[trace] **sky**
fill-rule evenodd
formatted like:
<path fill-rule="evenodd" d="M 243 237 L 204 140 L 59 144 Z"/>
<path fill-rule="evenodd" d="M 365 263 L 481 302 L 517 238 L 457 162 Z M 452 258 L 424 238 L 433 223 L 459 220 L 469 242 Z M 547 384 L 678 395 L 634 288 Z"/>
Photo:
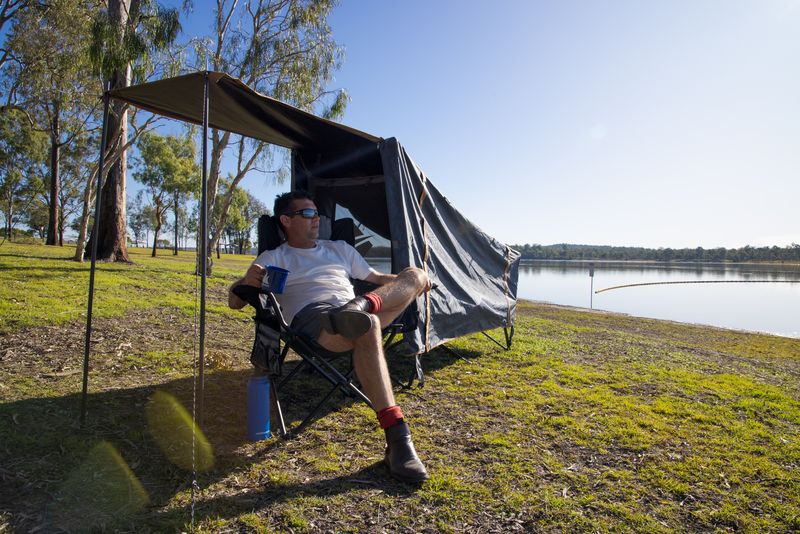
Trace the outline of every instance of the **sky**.
<path fill-rule="evenodd" d="M 561 243 L 678 248 L 697 247 L 787 246 L 800 241 L 800 39 L 800 0 L 604 1 L 419 1 L 342 0 L 329 19 L 335 40 L 345 48 L 345 59 L 329 88 L 345 88 L 352 99 L 341 122 L 382 138 L 396 137 L 439 190 L 469 219 L 490 235 L 508 244 Z M 254 175 L 247 178 L 244 186 L 270 207 L 275 195 L 289 187 L 273 185 L 271 176 Z M 211 21 L 206 6 L 197 6 L 185 25 L 184 39 L 208 31 Z"/>

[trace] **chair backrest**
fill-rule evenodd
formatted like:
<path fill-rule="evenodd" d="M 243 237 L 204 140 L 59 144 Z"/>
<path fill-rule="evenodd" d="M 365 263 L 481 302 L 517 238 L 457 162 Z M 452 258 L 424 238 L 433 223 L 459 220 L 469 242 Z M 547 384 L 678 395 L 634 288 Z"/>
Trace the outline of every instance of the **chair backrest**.
<path fill-rule="evenodd" d="M 286 238 L 278 223 L 277 217 L 269 215 L 262 215 L 258 220 L 257 229 L 258 239 L 257 248 L 257 255 L 267 250 L 273 250 L 282 244 Z M 334 240 L 342 240 L 353 246 L 355 245 L 355 225 L 352 218 L 344 218 L 331 222 L 329 218 L 325 216 L 320 216 L 320 238 Z"/>

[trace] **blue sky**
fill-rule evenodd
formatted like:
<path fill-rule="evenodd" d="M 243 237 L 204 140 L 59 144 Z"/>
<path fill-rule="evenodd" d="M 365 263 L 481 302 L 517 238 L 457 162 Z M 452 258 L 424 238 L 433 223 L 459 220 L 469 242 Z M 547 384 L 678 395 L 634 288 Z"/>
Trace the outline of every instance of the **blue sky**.
<path fill-rule="evenodd" d="M 507 1 L 494 3 L 470 1 L 403 2 L 344 0 L 329 20 L 336 39 L 347 50 L 344 63 L 331 88 L 345 88 L 352 96 L 343 123 L 381 137 L 396 137 L 435 184 L 462 213 L 495 238 L 508 243 L 575 243 L 666 247 L 787 245 L 800 242 L 798 203 L 800 187 L 800 0 L 704 1 Z M 258 175 L 247 178 L 245 186 L 270 206 L 275 194 L 287 188 Z M 208 29 L 210 22 L 195 5 L 195 15 L 185 25 L 185 38 Z"/>

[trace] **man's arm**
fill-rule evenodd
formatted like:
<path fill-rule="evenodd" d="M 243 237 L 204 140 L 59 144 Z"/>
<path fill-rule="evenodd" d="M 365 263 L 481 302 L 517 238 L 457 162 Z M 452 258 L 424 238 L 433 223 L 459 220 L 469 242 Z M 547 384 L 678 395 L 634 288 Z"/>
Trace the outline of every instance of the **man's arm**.
<path fill-rule="evenodd" d="M 229 307 L 233 309 L 240 309 L 247 305 L 247 302 L 241 299 L 232 292 L 233 288 L 242 284 L 248 285 L 259 288 L 261 287 L 264 277 L 266 273 L 266 269 L 262 266 L 257 264 L 252 264 L 248 269 L 244 277 L 234 282 L 229 289 L 228 298 Z"/>

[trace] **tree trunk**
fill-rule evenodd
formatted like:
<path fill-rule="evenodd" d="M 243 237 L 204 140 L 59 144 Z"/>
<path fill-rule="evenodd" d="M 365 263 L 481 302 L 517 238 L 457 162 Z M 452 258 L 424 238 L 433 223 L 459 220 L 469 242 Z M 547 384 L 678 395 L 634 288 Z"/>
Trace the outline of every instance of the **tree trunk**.
<path fill-rule="evenodd" d="M 84 193 L 82 213 L 79 225 L 79 233 L 76 245 L 76 250 L 74 260 L 82 263 L 84 259 L 84 253 L 86 246 L 88 231 L 88 226 L 90 218 L 90 212 L 93 198 L 95 193 L 94 189 L 95 177 L 94 172 L 88 179 Z"/>
<path fill-rule="evenodd" d="M 59 113 L 59 107 L 56 101 L 53 110 L 54 112 L 51 127 L 51 146 L 50 179 L 49 210 L 48 224 L 46 245 L 58 245 L 59 208 L 60 188 L 59 163 L 60 140 Z"/>
<path fill-rule="evenodd" d="M 8 240 L 13 240 L 13 218 L 14 212 L 13 205 L 10 201 L 6 213 L 6 218 L 5 235 Z"/>
<path fill-rule="evenodd" d="M 163 205 L 159 197 L 155 201 L 155 218 L 154 239 L 151 257 L 156 257 L 156 253 L 158 238 L 159 234 L 164 222 L 166 211 L 167 213 L 167 206 Z"/>
<path fill-rule="evenodd" d="M 178 247 L 179 231 L 178 227 L 179 195 L 177 191 L 174 194 L 174 200 L 173 204 L 174 212 L 174 248 L 173 255 L 178 255 Z"/>
<path fill-rule="evenodd" d="M 101 192 L 101 217 L 98 236 L 92 236 L 90 240 L 98 238 L 97 258 L 106 261 L 130 262 L 127 251 L 126 234 L 126 191 L 127 151 L 123 151 L 118 161 L 110 167 Z M 119 134 L 121 144 L 125 145 L 127 141 L 127 109 L 125 104 L 113 100 L 109 117 L 107 137 L 107 143 L 109 147 Z M 128 22 L 130 7 L 130 0 L 110 0 L 108 4 L 108 14 L 111 21 L 123 31 Z M 130 86 L 130 65 L 123 70 L 116 71 L 111 78 L 111 90 Z"/>
<path fill-rule="evenodd" d="M 126 234 L 126 187 L 127 151 L 123 151 L 116 163 L 110 166 L 101 194 L 101 211 L 97 258 L 104 261 L 130 262 L 127 251 Z M 127 112 L 124 104 L 115 101 L 112 105 L 112 112 L 109 116 L 108 144 L 112 143 L 116 136 L 121 133 L 121 141 L 123 145 L 127 140 Z M 113 88 L 126 87 L 128 83 L 128 74 L 126 72 L 115 75 L 112 85 Z"/>
<path fill-rule="evenodd" d="M 63 242 L 64 230 L 66 223 L 66 219 L 64 211 L 63 206 L 59 205 L 59 213 L 57 229 L 58 237 L 58 246 L 63 246 Z"/>
<path fill-rule="evenodd" d="M 152 250 L 151 257 L 156 257 L 157 242 L 161 226 L 161 224 L 157 224 L 157 225 L 154 230 L 154 238 Z"/>

